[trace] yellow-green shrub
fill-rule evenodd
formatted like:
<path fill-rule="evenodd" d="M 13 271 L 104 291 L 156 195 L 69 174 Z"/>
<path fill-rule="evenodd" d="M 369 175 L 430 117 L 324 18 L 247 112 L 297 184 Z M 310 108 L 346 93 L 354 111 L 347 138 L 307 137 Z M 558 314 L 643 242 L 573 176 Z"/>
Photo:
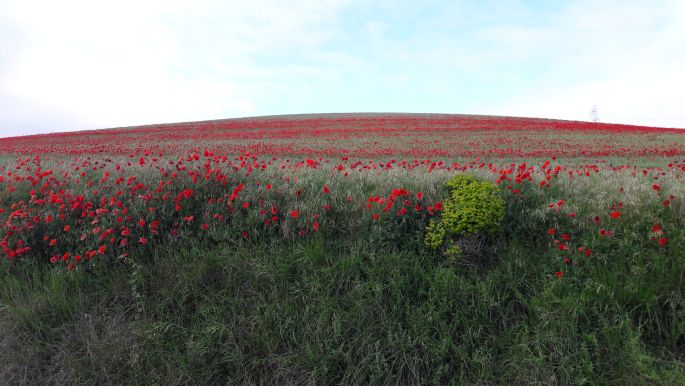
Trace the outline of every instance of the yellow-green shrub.
<path fill-rule="evenodd" d="M 471 244 L 480 247 L 485 243 L 479 242 L 474 242 L 476 238 L 493 237 L 499 233 L 503 221 L 505 205 L 503 199 L 497 194 L 498 188 L 494 183 L 477 179 L 469 175 L 458 175 L 444 183 L 449 195 L 443 205 L 444 209 L 440 219 L 431 221 L 427 228 L 424 241 L 426 246 L 432 249 L 441 249 L 452 259 L 456 258 L 455 253 L 466 252 Z M 481 252 L 473 250 L 469 252 Z"/>

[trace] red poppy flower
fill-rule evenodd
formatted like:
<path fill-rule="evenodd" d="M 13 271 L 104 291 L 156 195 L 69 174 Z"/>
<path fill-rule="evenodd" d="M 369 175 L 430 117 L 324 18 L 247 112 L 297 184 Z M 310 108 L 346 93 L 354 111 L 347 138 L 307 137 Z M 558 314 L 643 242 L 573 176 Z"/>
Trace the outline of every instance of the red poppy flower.
<path fill-rule="evenodd" d="M 564 272 L 560 271 L 556 271 L 558 272 L 555 272 L 555 276 L 558 278 L 562 278 L 564 276 Z"/>
<path fill-rule="evenodd" d="M 296 210 L 292 210 L 290 213 L 290 217 L 292 218 L 296 218 L 299 217 L 299 212 Z"/>

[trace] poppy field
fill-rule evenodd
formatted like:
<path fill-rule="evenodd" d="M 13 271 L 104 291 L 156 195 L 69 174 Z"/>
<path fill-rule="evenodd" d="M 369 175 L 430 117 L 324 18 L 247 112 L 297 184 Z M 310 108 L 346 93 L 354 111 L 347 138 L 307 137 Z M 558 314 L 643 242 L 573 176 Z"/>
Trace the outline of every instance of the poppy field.
<path fill-rule="evenodd" d="M 685 130 L 525 118 L 427 114 L 323 114 L 246 118 L 0 138 L 0 249 L 2 256 L 0 311 L 0 376 L 15 383 L 187 383 L 339 383 L 678 384 L 685 379 Z M 451 209 L 445 182 L 456 175 L 470 175 L 493 184 L 504 204 L 503 221 L 477 255 L 452 258 L 426 247 L 426 229 Z"/>

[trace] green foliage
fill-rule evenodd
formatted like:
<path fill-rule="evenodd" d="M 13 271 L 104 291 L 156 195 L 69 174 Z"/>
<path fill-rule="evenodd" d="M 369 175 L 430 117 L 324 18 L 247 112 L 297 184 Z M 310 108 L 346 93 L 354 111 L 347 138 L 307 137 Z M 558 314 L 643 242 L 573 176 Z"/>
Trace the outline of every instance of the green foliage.
<path fill-rule="evenodd" d="M 500 231 L 505 211 L 504 201 L 498 194 L 498 188 L 494 183 L 478 179 L 470 175 L 461 174 L 452 178 L 444 183 L 449 196 L 444 203 L 444 210 L 439 220 L 432 220 L 427 228 L 424 241 L 426 246 L 432 249 L 445 248 L 445 255 L 452 259 L 456 259 L 466 248 L 477 254 L 482 251 L 466 247 L 470 242 L 483 236 L 494 237 Z"/>

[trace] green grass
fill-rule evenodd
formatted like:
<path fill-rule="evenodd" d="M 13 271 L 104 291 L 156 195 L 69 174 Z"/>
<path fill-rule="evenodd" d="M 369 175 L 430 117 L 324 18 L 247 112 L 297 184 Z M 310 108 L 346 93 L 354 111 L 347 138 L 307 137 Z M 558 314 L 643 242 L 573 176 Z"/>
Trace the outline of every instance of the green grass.
<path fill-rule="evenodd" d="M 315 238 L 301 241 L 248 245 L 233 249 L 192 241 L 180 248 L 157 248 L 151 266 L 123 265 L 116 270 L 75 275 L 65 272 L 51 272 L 42 266 L 26 266 L 13 273 L 4 270 L 0 279 L 2 292 L 2 378 L 11 383 L 127 383 L 150 384 L 289 383 L 293 384 L 322 383 L 375 384 L 381 383 L 540 384 L 682 384 L 685 378 L 681 344 L 656 346 L 650 333 L 659 333 L 659 327 L 630 318 L 635 312 L 616 291 L 613 280 L 558 280 L 546 274 L 549 266 L 544 252 L 514 240 L 489 270 L 448 265 L 433 255 L 411 251 L 383 251 L 361 240 L 351 243 Z M 657 305 L 644 304 L 646 315 L 653 314 L 657 324 L 669 313 Z"/>
<path fill-rule="evenodd" d="M 667 208 L 661 205 L 662 196 L 682 191 L 683 181 L 670 181 L 659 195 L 652 191 L 650 179 L 618 172 L 573 180 L 559 178 L 551 189 L 524 184 L 519 186 L 526 199 L 520 203 L 514 195 L 504 195 L 507 205 L 501 244 L 487 250 L 489 265 L 467 265 L 454 262 L 423 247 L 426 218 L 406 221 L 391 214 L 377 223 L 364 208 L 343 205 L 349 193 L 362 200 L 389 187 L 409 186 L 435 198 L 441 196 L 440 183 L 447 173 L 415 178 L 399 173 L 370 178 L 362 176 L 334 182 L 330 196 L 317 195 L 324 180 L 320 174 L 302 175 L 298 185 L 283 187 L 287 192 L 304 189 L 302 199 L 273 196 L 279 207 L 298 208 L 302 214 L 318 212 L 325 202 L 332 202 L 336 210 L 321 219 L 322 231 L 301 238 L 293 234 L 298 222 L 287 218 L 279 230 L 235 242 L 235 236 L 251 219 L 212 228 L 207 237 L 195 231 L 175 243 L 158 243 L 155 247 L 132 249 L 131 257 L 96 264 L 92 270 L 70 272 L 29 258 L 2 263 L 0 271 L 0 379 L 9 384 L 399 384 L 554 384 L 685 385 L 685 298 L 685 210 L 680 198 Z M 547 229 L 570 233 L 572 247 L 592 245 L 593 255 L 573 254 L 573 264 L 564 264 Z M 648 233 L 656 220 L 663 226 L 670 242 L 660 248 Z M 625 204 L 619 219 L 607 219 L 608 207 L 622 199 Z M 559 213 L 546 206 L 560 199 L 568 201 Z M 612 238 L 598 236 L 599 227 L 617 232 Z M 600 226 L 588 220 L 597 214 L 604 216 Z M 554 271 L 565 271 L 564 278 L 557 278 Z"/>

